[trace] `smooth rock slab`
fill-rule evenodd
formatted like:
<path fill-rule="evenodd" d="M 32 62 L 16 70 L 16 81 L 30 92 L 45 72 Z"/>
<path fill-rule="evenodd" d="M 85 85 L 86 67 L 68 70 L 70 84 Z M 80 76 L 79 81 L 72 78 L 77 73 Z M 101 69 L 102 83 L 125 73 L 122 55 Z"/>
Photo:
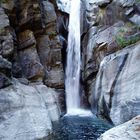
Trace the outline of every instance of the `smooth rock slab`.
<path fill-rule="evenodd" d="M 110 118 L 115 125 L 118 125 L 130 120 L 131 119 L 136 116 L 140 114 L 140 107 L 139 109 L 140 103 L 140 93 L 139 95 L 140 88 L 139 83 L 140 85 L 140 46 L 139 41 L 138 43 L 108 56 L 104 58 L 102 62 L 101 63 L 99 72 L 97 76 L 95 92 L 93 94 L 94 103 L 93 108 L 98 110 L 97 113 L 98 115 L 106 117 L 108 119 Z M 97 107 L 96 109 L 96 105 L 98 105 Z"/>
<path fill-rule="evenodd" d="M 98 140 L 140 140 L 140 116 L 137 116 L 137 117 L 131 120 L 130 121 L 123 124 L 119 126 L 113 128 L 104 133 Z"/>
<path fill-rule="evenodd" d="M 53 90 L 48 88 L 44 85 L 40 84 L 41 85 L 32 84 L 34 85 L 25 85 L 21 84 L 16 80 L 17 81 L 13 80 L 13 85 L 6 88 L 0 90 L 0 139 L 3 140 L 33 140 L 42 138 L 48 136 L 49 133 L 52 132 L 52 122 L 58 120 L 60 113 L 58 108 L 56 104 L 55 95 L 53 94 L 57 94 Z"/>

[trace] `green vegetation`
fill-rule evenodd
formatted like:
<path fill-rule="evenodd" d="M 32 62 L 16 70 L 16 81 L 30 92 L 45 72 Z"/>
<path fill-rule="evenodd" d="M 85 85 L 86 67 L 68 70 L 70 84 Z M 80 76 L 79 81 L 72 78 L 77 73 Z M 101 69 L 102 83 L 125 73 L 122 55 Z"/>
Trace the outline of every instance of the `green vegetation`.
<path fill-rule="evenodd" d="M 139 41 L 140 41 L 140 34 L 139 36 L 140 32 L 140 26 L 138 26 L 130 22 L 127 22 L 125 25 L 125 26 L 119 28 L 119 29 L 116 36 L 115 35 L 115 39 L 119 45 L 123 48 L 132 44 L 134 44 Z"/>
<path fill-rule="evenodd" d="M 123 48 L 130 45 L 135 43 L 139 41 L 140 40 L 140 36 L 131 37 L 130 39 L 126 39 L 124 36 L 120 35 L 119 35 L 115 37 L 118 44 Z"/>
<path fill-rule="evenodd" d="M 140 0 L 135 0 L 136 3 L 140 3 Z"/>

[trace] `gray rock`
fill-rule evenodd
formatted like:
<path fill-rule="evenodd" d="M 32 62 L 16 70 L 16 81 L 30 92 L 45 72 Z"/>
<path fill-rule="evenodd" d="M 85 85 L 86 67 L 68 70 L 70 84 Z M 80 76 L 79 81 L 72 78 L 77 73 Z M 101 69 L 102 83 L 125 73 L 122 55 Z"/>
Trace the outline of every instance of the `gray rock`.
<path fill-rule="evenodd" d="M 42 3 L 44 11 L 43 10 L 44 18 L 45 19 L 43 19 L 45 23 L 46 24 L 50 23 L 54 21 L 56 21 L 56 17 L 57 19 L 55 11 L 54 6 L 53 4 L 47 1 L 43 1 Z"/>
<path fill-rule="evenodd" d="M 56 104 L 56 100 L 55 96 L 56 92 L 54 90 L 50 89 L 43 85 L 25 85 L 21 84 L 17 81 L 14 80 L 14 85 L 0 90 L 0 139 L 5 140 L 24 140 L 28 139 L 29 140 L 40 139 L 44 137 L 47 137 L 52 131 L 52 122 L 58 120 L 60 113 L 59 109 Z"/>
<path fill-rule="evenodd" d="M 130 21 L 139 26 L 140 26 L 140 15 L 136 14 L 128 20 L 130 20 Z"/>
<path fill-rule="evenodd" d="M 3 8 L 0 7 L 0 18 L 1 20 L 0 25 L 0 29 L 4 28 L 5 27 L 9 26 L 9 21 L 8 17 L 5 13 L 3 9 Z"/>
<path fill-rule="evenodd" d="M 0 89 L 3 88 L 4 88 L 12 84 L 11 79 L 4 74 L 0 72 Z"/>
<path fill-rule="evenodd" d="M 7 58 L 11 56 L 13 54 L 14 46 L 12 34 L 12 32 L 9 27 L 10 27 L 9 19 L 7 15 L 5 13 L 3 9 L 3 8 L 0 7 L 0 22 L 1 20 L 0 25 L 0 55 L 4 56 L 2 57 L 7 57 Z"/>
<path fill-rule="evenodd" d="M 38 52 L 40 59 L 41 62 L 45 69 L 45 84 L 50 87 L 55 88 L 63 88 L 64 86 L 64 75 L 62 63 L 61 48 L 59 43 L 59 39 L 58 41 L 57 36 L 52 40 L 50 39 L 48 35 L 44 35 L 37 39 L 38 45 Z"/>
<path fill-rule="evenodd" d="M 105 6 L 111 2 L 111 0 L 89 0 L 88 2 L 91 4 L 95 4 L 102 7 L 103 6 Z"/>
<path fill-rule="evenodd" d="M 1 56 L 0 57 L 0 72 L 1 70 L 2 69 L 11 70 L 12 66 L 11 62 L 10 62 L 6 59 Z"/>
<path fill-rule="evenodd" d="M 111 129 L 107 131 L 103 134 L 101 136 L 98 140 L 139 140 L 140 138 L 140 116 L 138 116 L 136 117 L 131 120 L 130 121 L 118 126 Z"/>
<path fill-rule="evenodd" d="M 99 9 L 98 5 L 89 3 L 87 1 L 86 6 L 86 10 L 87 8 L 86 13 L 86 22 L 88 23 L 89 27 L 93 26 L 93 25 L 97 24 L 98 21 Z"/>
<path fill-rule="evenodd" d="M 132 14 L 133 11 L 134 13 L 134 8 L 132 7 L 128 9 L 127 9 L 125 13 L 125 15 L 130 16 L 128 15 Z"/>
<path fill-rule="evenodd" d="M 44 72 L 42 64 L 40 62 L 39 55 L 38 57 L 37 51 L 35 47 L 36 46 L 32 46 L 32 47 L 19 51 L 19 56 L 20 60 L 21 64 L 20 62 L 22 69 L 22 73 L 24 77 L 32 81 L 39 81 L 37 80 L 41 81 L 40 80 L 42 81 L 44 74 Z"/>
<path fill-rule="evenodd" d="M 140 85 L 140 74 L 139 76 L 140 70 L 140 63 L 139 59 L 140 55 L 140 44 L 138 43 L 136 44 L 131 46 L 118 52 L 108 56 L 104 58 L 100 65 L 100 69 L 96 80 L 96 87 L 94 92 L 93 93 L 93 99 L 94 104 L 96 102 L 98 106 L 94 105 L 93 104 L 93 108 L 96 110 L 98 107 L 98 115 L 103 116 L 111 120 L 116 125 L 123 123 L 140 114 L 140 107 L 139 109 L 140 103 L 140 93 L 139 95 L 140 88 L 139 83 Z"/>
<path fill-rule="evenodd" d="M 60 10 L 67 13 L 70 13 L 70 10 L 71 0 L 56 0 L 59 11 Z"/>
<path fill-rule="evenodd" d="M 11 76 L 11 71 L 12 65 L 9 61 L 5 59 L 1 56 L 0 57 L 0 88 L 3 88 L 10 85 L 11 83 L 11 78 L 10 80 Z"/>
<path fill-rule="evenodd" d="M 115 2 L 120 4 L 121 6 L 126 7 L 130 7 L 134 5 L 135 1 L 136 0 L 114 0 Z"/>

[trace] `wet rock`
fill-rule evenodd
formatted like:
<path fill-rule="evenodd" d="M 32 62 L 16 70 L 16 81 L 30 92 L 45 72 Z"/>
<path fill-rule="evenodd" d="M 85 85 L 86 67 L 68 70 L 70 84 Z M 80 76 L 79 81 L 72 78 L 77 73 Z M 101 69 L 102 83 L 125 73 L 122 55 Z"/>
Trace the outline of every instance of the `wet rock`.
<path fill-rule="evenodd" d="M 139 107 L 140 103 L 139 87 L 140 77 L 139 75 L 140 71 L 139 67 L 140 65 L 139 56 L 140 58 L 140 46 L 138 42 L 137 44 L 133 45 L 114 54 L 105 57 L 101 63 L 99 72 L 97 76 L 95 90 L 93 93 L 93 108 L 98 110 L 97 113 L 99 116 L 103 116 L 108 119 L 109 119 L 116 125 L 123 123 L 129 120 L 138 115 L 139 115 L 140 111 Z M 94 103 L 98 103 L 95 105 Z"/>
<path fill-rule="evenodd" d="M 140 128 L 140 116 L 138 116 L 136 117 L 131 120 L 130 121 L 118 126 L 111 129 L 107 131 L 103 134 L 102 135 L 98 140 L 139 140 L 140 138 L 140 132 L 139 134 Z"/>
<path fill-rule="evenodd" d="M 0 90 L 0 129 L 1 129 L 0 133 L 0 137 L 4 140 L 11 139 L 19 140 L 24 140 L 26 139 L 31 140 L 36 139 L 40 139 L 46 136 L 48 136 L 48 134 L 52 132 L 52 122 L 58 120 L 60 113 L 58 108 L 55 102 L 54 94 L 57 94 L 51 89 L 50 89 L 43 85 L 28 85 L 21 84 L 16 80 L 17 81 L 13 80 L 14 85 Z"/>

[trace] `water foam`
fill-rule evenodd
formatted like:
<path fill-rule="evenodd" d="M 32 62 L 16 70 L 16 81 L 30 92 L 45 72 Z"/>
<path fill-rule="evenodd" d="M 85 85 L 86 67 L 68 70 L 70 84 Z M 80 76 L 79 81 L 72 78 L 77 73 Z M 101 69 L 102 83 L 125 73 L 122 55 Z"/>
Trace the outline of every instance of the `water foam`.
<path fill-rule="evenodd" d="M 91 116 L 92 118 L 93 115 L 91 111 L 90 110 L 78 109 L 73 109 L 69 110 L 69 112 L 66 112 L 68 113 L 64 116 L 78 116 L 82 117 L 89 116 L 87 117 Z"/>

